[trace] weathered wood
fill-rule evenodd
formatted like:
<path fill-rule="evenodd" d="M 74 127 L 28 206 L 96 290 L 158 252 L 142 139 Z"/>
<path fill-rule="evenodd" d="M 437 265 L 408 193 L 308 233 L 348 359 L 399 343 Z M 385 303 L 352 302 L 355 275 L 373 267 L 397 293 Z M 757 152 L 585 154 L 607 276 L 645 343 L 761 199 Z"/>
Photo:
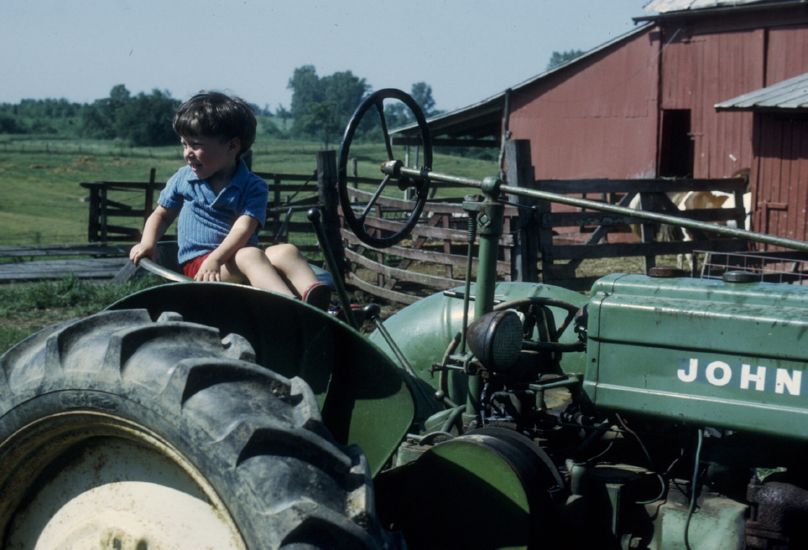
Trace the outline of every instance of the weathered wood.
<path fill-rule="evenodd" d="M 73 276 L 83 279 L 112 279 L 120 269 L 124 267 L 128 259 L 122 258 L 104 258 L 36 261 L 5 263 L 0 264 L 0 281 L 6 282 L 15 281 L 25 281 L 57 279 Z"/>
<path fill-rule="evenodd" d="M 390 301 L 403 304 L 411 304 L 416 302 L 420 297 L 395 291 L 374 285 L 364 280 L 353 273 L 349 272 L 347 275 L 347 282 L 352 285 L 372 295 L 377 296 Z"/>
<path fill-rule="evenodd" d="M 644 256 L 646 270 L 650 270 L 659 255 L 691 253 L 695 248 L 704 247 L 719 251 L 745 250 L 748 245 L 743 239 L 714 238 L 691 230 L 687 233 L 696 240 L 673 242 L 655 242 L 658 225 L 639 218 L 589 211 L 568 211 L 552 212 L 549 201 L 540 201 L 538 205 L 540 224 L 538 229 L 540 242 L 542 281 L 565 286 L 575 277 L 575 271 L 585 259 L 627 256 Z M 667 193 L 674 192 L 697 191 L 701 192 L 718 191 L 735 194 L 736 199 L 747 190 L 747 180 L 742 178 L 696 180 L 692 179 L 623 180 L 542 180 L 536 182 L 541 190 L 570 195 L 598 194 L 610 204 L 616 202 L 621 206 L 627 206 L 630 200 L 639 193 L 641 210 L 660 212 L 698 221 L 724 223 L 733 220 L 740 225 L 745 215 L 740 201 L 735 209 L 704 209 L 681 211 L 671 201 Z M 593 231 L 585 245 L 555 244 L 553 237 L 554 228 L 578 227 L 581 232 L 591 227 Z M 639 226 L 641 242 L 597 244 L 610 233 L 625 232 L 629 225 Z M 563 266 L 553 262 L 567 260 Z M 573 288 L 580 288 L 577 282 Z"/>
<path fill-rule="evenodd" d="M 33 245 L 31 246 L 0 246 L 0 258 L 14 258 L 18 259 L 25 258 L 64 256 L 126 256 L 128 253 L 128 247 L 101 245 Z"/>
<path fill-rule="evenodd" d="M 463 284 L 463 281 L 450 279 L 416 272 L 409 270 L 404 270 L 388 266 L 365 257 L 349 249 L 346 249 L 346 255 L 351 261 L 356 263 L 377 273 L 380 273 L 386 277 L 392 277 L 398 280 L 413 282 L 417 283 L 437 289 L 447 289 Z"/>
<path fill-rule="evenodd" d="M 515 217 L 511 218 L 513 245 L 511 257 L 511 280 L 524 281 L 538 281 L 538 236 L 533 228 L 536 221 L 533 208 L 537 200 L 519 196 L 511 196 L 507 199 L 518 206 Z M 509 185 L 518 187 L 535 188 L 533 168 L 531 164 L 530 140 L 508 140 L 505 145 L 506 171 Z"/>
<path fill-rule="evenodd" d="M 411 260 L 461 268 L 465 268 L 467 261 L 466 256 L 436 252 L 404 246 L 394 246 L 384 249 L 378 249 L 364 245 L 368 249 L 373 251 Z M 343 229 L 342 234 L 343 239 L 350 245 L 360 245 L 361 241 L 352 234 L 349 230 Z M 505 261 L 497 261 L 497 271 L 499 275 L 506 276 L 509 274 L 509 263 Z M 474 258 L 472 262 L 473 269 L 476 269 L 478 259 Z"/>
<path fill-rule="evenodd" d="M 424 224 L 416 224 L 411 232 L 412 238 L 424 237 L 441 240 L 448 240 L 459 243 L 464 243 L 467 239 L 467 231 L 458 229 L 446 229 Z M 403 222 L 400 222 L 368 216 L 365 220 L 365 225 L 375 229 L 382 229 L 388 231 L 394 231 L 403 226 Z M 513 236 L 505 234 L 500 240 L 500 246 L 511 246 L 513 242 Z"/>

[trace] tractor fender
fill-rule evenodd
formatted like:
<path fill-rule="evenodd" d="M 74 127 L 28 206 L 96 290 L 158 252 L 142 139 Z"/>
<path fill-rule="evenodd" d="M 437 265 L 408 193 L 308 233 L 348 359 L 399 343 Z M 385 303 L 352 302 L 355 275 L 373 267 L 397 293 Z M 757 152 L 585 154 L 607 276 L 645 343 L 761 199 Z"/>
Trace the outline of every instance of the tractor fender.
<path fill-rule="evenodd" d="M 167 311 L 178 312 L 186 321 L 218 328 L 223 334 L 232 333 L 245 337 L 255 351 L 255 362 L 285 377 L 300 377 L 308 383 L 322 412 L 323 422 L 340 444 L 358 444 L 367 456 L 373 475 L 378 472 L 406 434 L 414 415 L 414 402 L 403 371 L 399 370 L 382 351 L 351 327 L 318 309 L 297 300 L 248 286 L 225 283 L 195 283 L 162 284 L 131 295 L 111 305 L 108 309 L 146 309 L 154 320 Z"/>

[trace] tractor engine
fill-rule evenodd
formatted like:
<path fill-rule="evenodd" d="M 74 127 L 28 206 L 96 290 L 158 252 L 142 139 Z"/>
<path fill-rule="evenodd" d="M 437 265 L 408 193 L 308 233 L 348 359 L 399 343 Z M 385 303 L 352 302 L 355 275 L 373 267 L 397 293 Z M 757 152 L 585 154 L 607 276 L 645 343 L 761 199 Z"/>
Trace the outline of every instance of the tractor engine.
<path fill-rule="evenodd" d="M 586 311 L 586 367 L 582 382 L 581 411 L 600 421 L 590 426 L 589 441 L 601 429 L 599 457 L 570 461 L 571 502 L 597 493 L 609 511 L 609 529 L 620 540 L 635 547 L 800 548 L 808 544 L 808 478 L 804 460 L 808 428 L 807 371 L 808 363 L 808 289 L 802 286 L 762 283 L 750 273 L 728 273 L 723 280 L 657 278 L 635 275 L 612 275 L 599 280 L 592 289 Z M 645 522 L 655 527 L 645 532 L 637 526 Z"/>
<path fill-rule="evenodd" d="M 400 485 L 419 487 L 437 456 L 452 464 L 474 448 L 484 456 L 505 454 L 508 464 L 529 463 L 531 467 L 507 467 L 497 483 L 533 476 L 539 480 L 524 484 L 525 500 L 536 499 L 536 483 L 547 498 L 528 515 L 545 518 L 541 540 L 553 540 L 574 548 L 808 548 L 808 470 L 804 461 L 808 432 L 805 370 L 808 365 L 808 287 L 748 281 L 743 274 L 728 274 L 723 281 L 613 274 L 598 281 L 587 298 L 556 287 L 498 284 L 495 310 L 472 321 L 466 332 L 468 352 L 438 352 L 438 343 L 457 331 L 461 301 L 446 295 L 433 297 L 387 322 L 401 334 L 408 319 L 416 319 L 419 333 L 403 343 L 402 352 L 413 359 L 413 366 L 452 407 L 423 420 L 423 434 L 402 447 L 403 452 L 426 453 Z M 466 374 L 479 377 L 476 415 L 462 404 L 468 387 L 460 383 Z M 429 372 L 417 356 L 433 358 Z M 556 531 L 547 539 L 547 517 Z M 470 508 L 462 507 L 457 515 L 467 517 Z M 492 466 L 475 476 L 492 475 Z M 444 471 L 429 479 L 448 479 Z M 448 440 L 447 429 L 457 436 Z M 440 366 L 433 359 L 443 355 Z"/>

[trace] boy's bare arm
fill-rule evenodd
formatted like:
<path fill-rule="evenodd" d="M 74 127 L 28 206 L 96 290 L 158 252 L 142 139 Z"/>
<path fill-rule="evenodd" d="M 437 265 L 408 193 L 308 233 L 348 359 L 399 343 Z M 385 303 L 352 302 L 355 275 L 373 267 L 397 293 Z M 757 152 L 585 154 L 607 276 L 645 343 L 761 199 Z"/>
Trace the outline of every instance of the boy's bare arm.
<path fill-rule="evenodd" d="M 132 247 L 129 256 L 132 261 L 136 263 L 143 257 L 153 258 L 156 248 L 157 243 L 177 216 L 177 212 L 158 205 L 149 217 L 144 225 L 141 241 Z"/>
<path fill-rule="evenodd" d="M 245 246 L 258 227 L 258 221 L 253 217 L 246 215 L 242 215 L 236 220 L 227 236 L 222 242 L 202 263 L 195 277 L 199 281 L 216 281 L 221 280 L 221 266 L 225 264 L 234 256 L 237 251 Z"/>

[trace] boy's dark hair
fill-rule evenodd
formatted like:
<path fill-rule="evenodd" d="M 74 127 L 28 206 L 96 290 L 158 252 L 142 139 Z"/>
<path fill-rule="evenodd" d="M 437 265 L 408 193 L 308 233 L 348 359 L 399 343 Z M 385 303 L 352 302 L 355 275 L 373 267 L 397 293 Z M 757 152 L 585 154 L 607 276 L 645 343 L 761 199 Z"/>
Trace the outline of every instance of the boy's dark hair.
<path fill-rule="evenodd" d="M 173 127 L 176 134 L 181 137 L 208 136 L 216 136 L 226 139 L 239 138 L 241 142 L 240 156 L 248 151 L 254 142 L 256 133 L 256 118 L 251 108 L 244 100 L 218 92 L 200 92 L 183 103 L 176 111 L 173 122 Z"/>

